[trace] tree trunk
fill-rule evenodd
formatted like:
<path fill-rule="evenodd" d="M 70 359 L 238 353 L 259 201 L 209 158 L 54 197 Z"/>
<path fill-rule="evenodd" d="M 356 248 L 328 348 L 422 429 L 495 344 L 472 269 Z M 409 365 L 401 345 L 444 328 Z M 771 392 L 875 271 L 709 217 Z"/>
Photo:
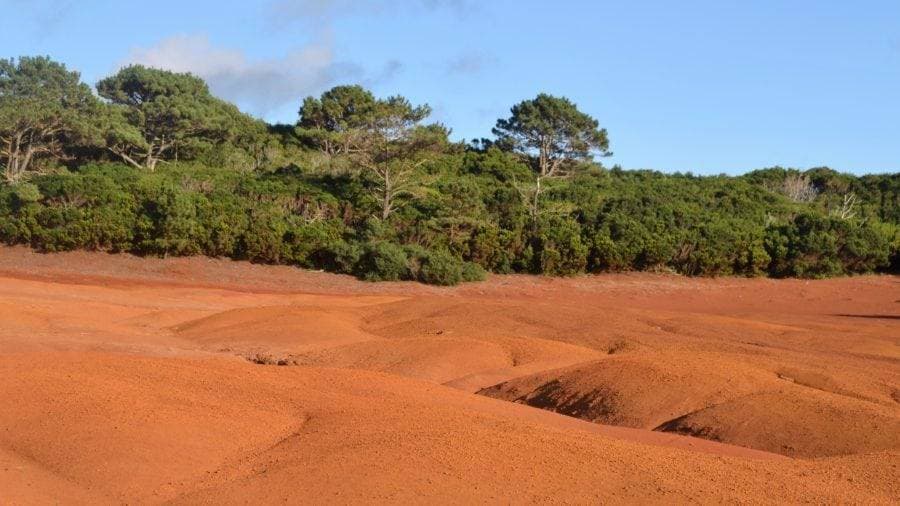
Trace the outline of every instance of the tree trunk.
<path fill-rule="evenodd" d="M 549 144 L 547 140 L 541 137 L 541 144 L 539 154 L 539 170 L 540 176 L 545 176 L 549 175 L 550 167 L 550 161 Z"/>
<path fill-rule="evenodd" d="M 16 182 L 21 174 L 20 159 L 21 153 L 22 133 L 18 133 L 15 138 L 15 143 L 10 139 L 10 147 L 5 175 L 8 182 Z"/>
<path fill-rule="evenodd" d="M 18 167 L 18 173 L 21 174 L 27 171 L 30 165 L 34 155 L 35 149 L 30 145 L 29 145 Z"/>
<path fill-rule="evenodd" d="M 122 160 L 136 168 L 140 169 L 144 168 L 144 166 L 132 158 L 124 152 L 111 147 L 106 148 L 115 155 L 123 159 Z"/>
<path fill-rule="evenodd" d="M 387 220 L 391 212 L 391 198 L 392 190 L 391 186 L 390 169 L 385 170 L 384 177 L 384 193 L 382 201 L 382 220 Z"/>
<path fill-rule="evenodd" d="M 536 180 L 536 185 L 533 200 L 530 211 L 531 211 L 532 231 L 533 235 L 537 233 L 539 212 L 539 199 L 542 192 L 542 185 L 543 176 L 538 176 Z"/>

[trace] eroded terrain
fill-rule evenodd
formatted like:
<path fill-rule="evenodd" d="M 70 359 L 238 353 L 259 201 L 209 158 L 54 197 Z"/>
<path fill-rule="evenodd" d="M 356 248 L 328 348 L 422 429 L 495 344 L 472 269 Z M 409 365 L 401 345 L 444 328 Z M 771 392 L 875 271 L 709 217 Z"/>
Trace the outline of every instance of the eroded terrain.
<path fill-rule="evenodd" d="M 333 501 L 503 501 L 594 502 L 602 500 L 792 501 L 897 503 L 900 491 L 900 279 L 886 276 L 827 280 L 699 279 L 643 274 L 560 279 L 493 276 L 487 282 L 446 289 L 404 283 L 368 284 L 341 276 L 203 258 L 162 260 L 87 253 L 39 255 L 17 247 L 0 249 L 0 469 L 3 503 L 197 503 Z"/>

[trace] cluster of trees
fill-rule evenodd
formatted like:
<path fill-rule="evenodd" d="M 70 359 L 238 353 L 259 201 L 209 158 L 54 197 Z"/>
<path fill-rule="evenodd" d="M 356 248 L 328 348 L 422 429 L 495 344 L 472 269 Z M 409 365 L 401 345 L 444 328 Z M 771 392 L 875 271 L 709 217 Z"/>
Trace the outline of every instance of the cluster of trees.
<path fill-rule="evenodd" d="M 198 77 L 133 65 L 97 83 L 96 94 L 75 73 L 48 58 L 24 58 L 0 61 L 0 242 L 27 244 L 44 251 L 86 249 L 160 255 L 208 255 L 325 269 L 373 280 L 411 279 L 440 285 L 480 279 L 485 271 L 557 274 L 630 270 L 669 270 L 691 275 L 759 275 L 816 277 L 900 269 L 900 174 L 855 177 L 823 168 L 802 172 L 774 167 L 731 178 L 608 169 L 596 160 L 610 154 L 607 132 L 567 99 L 544 94 L 512 106 L 509 117 L 497 120 L 494 137 L 467 144 L 451 142 L 446 126 L 428 121 L 431 110 L 399 96 L 379 98 L 360 86 L 339 86 L 302 102 L 296 125 L 267 125 L 214 96 Z"/>
<path fill-rule="evenodd" d="M 64 165 L 72 168 L 89 161 L 109 158 L 152 172 L 162 163 L 184 160 L 203 160 L 251 170 L 259 169 L 269 162 L 277 141 L 266 124 L 240 112 L 234 105 L 214 97 L 203 80 L 188 74 L 178 74 L 137 66 L 128 67 L 96 84 L 97 96 L 81 81 L 78 73 L 67 70 L 64 65 L 43 57 L 23 57 L 17 60 L 0 60 L 0 161 L 3 167 L 3 178 L 8 183 L 16 183 L 31 175 Z"/>

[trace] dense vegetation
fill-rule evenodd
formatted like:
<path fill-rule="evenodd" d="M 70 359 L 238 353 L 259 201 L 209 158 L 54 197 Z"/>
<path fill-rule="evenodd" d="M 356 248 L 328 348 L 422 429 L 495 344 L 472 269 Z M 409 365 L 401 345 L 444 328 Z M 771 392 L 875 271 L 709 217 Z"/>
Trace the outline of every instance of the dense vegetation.
<path fill-rule="evenodd" d="M 302 102 L 297 125 L 267 125 L 210 94 L 205 82 L 195 77 L 132 65 L 98 83 L 96 96 L 75 74 L 47 57 L 0 61 L 0 241 L 51 251 L 85 249 L 155 255 L 207 255 L 325 269 L 373 280 L 413 279 L 440 285 L 482 278 L 484 271 L 555 274 L 632 270 L 671 270 L 689 275 L 757 275 L 816 277 L 899 269 L 900 261 L 900 174 L 855 177 L 824 168 L 801 172 L 773 167 L 737 177 L 676 174 L 606 168 L 594 159 L 609 154 L 608 133 L 567 99 L 542 94 L 513 106 L 509 117 L 498 120 L 494 140 L 450 143 L 446 126 L 426 123 L 431 110 L 398 96 L 380 99 L 359 86 L 341 86 Z"/>

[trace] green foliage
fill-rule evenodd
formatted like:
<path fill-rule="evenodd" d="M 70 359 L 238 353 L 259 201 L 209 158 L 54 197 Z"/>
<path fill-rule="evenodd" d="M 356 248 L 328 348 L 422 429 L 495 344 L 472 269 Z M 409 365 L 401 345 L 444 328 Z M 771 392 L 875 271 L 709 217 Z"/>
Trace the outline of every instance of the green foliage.
<path fill-rule="evenodd" d="M 811 213 L 803 213 L 783 225 L 771 227 L 767 230 L 766 248 L 772 260 L 771 271 L 773 275 L 817 278 L 845 274 L 869 272 L 888 265 L 891 252 L 891 238 L 882 227 L 876 227 L 863 223 L 855 223 Z"/>
<path fill-rule="evenodd" d="M 539 173 L 543 176 L 553 175 L 561 163 L 569 161 L 589 159 L 593 153 L 607 154 L 609 145 L 606 129 L 600 128 L 597 120 L 578 110 L 575 104 L 563 97 L 558 97 L 541 93 L 534 99 L 521 102 L 511 108 L 511 116 L 507 119 L 499 119 L 493 132 L 498 138 L 498 145 L 507 147 L 525 154 L 538 156 Z"/>
<path fill-rule="evenodd" d="M 251 153 L 243 153 L 250 157 L 254 149 L 262 149 L 256 144 L 265 143 L 265 126 L 243 114 L 233 105 L 213 97 L 204 81 L 189 74 L 182 74 L 136 65 L 124 68 L 114 75 L 100 81 L 97 85 L 98 94 L 109 102 L 99 128 L 105 139 L 107 149 L 131 165 L 153 171 L 161 160 L 192 159 L 227 140 L 234 146 L 250 148 Z M 252 161 L 243 161 L 248 166 Z"/>
<path fill-rule="evenodd" d="M 581 229 L 575 220 L 551 217 L 541 223 L 534 241 L 535 261 L 535 272 L 565 276 L 584 272 L 586 266 L 589 249 L 583 242 L 581 238 Z"/>
<path fill-rule="evenodd" d="M 457 256 L 444 249 L 436 249 L 428 250 L 420 246 L 412 245 L 407 245 L 404 249 L 406 253 L 409 274 L 409 278 L 428 284 L 451 286 L 459 283 L 483 280 L 485 276 L 484 270 L 477 264 L 463 261 Z"/>
<path fill-rule="evenodd" d="M 432 111 L 428 105 L 413 106 L 405 97 L 397 96 L 378 100 L 369 92 L 358 86 L 338 86 L 324 93 L 321 98 L 307 97 L 301 107 L 297 133 L 304 142 L 319 149 L 328 156 L 331 168 L 345 166 L 354 167 L 373 198 L 374 215 L 386 220 L 396 211 L 425 192 L 421 168 L 429 156 L 446 148 L 449 131 L 441 125 L 419 125 Z"/>
<path fill-rule="evenodd" d="M 26 204 L 40 201 L 42 197 L 40 190 L 37 186 L 31 183 L 20 183 L 12 187 L 13 193 L 19 204 Z"/>
<path fill-rule="evenodd" d="M 429 254 L 427 260 L 423 266 L 419 280 L 427 284 L 444 285 L 457 285 L 463 278 L 462 271 L 463 267 L 462 262 L 457 258 L 446 252 L 438 250 Z"/>
<path fill-rule="evenodd" d="M 566 276 L 587 272 L 665 270 L 690 275 L 792 276 L 819 277 L 883 271 L 900 272 L 900 174 L 854 176 L 819 167 L 805 172 L 777 167 L 732 177 L 605 169 L 590 158 L 608 153 L 607 131 L 567 99 L 543 94 L 513 106 L 510 117 L 497 121 L 497 142 L 484 140 L 468 145 L 450 143 L 445 125 L 423 123 L 431 111 L 400 96 L 379 99 L 360 86 L 340 86 L 303 102 L 298 125 L 267 125 L 212 96 L 200 78 L 133 65 L 98 83 L 99 102 L 74 72 L 44 57 L 0 61 L 0 160 L 5 176 L 0 184 L 0 241 L 47 251 L 84 249 L 152 255 L 207 255 L 328 270 L 371 280 L 413 280 L 442 286 L 484 279 L 486 272 L 516 272 Z"/>
<path fill-rule="evenodd" d="M 357 272 L 357 266 L 363 254 L 363 249 L 358 243 L 352 242 L 337 242 L 333 244 L 324 252 L 322 257 L 324 266 L 335 272 L 347 274 L 353 274 Z"/>
<path fill-rule="evenodd" d="M 91 133 L 89 126 L 90 117 L 96 113 L 99 105 L 88 87 L 80 81 L 80 73 L 68 71 L 65 66 L 44 57 L 23 57 L 17 60 L 0 60 L 0 166 L 5 181 L 15 183 L 47 162 L 66 158 L 67 153 L 84 144 Z"/>
<path fill-rule="evenodd" d="M 401 246 L 387 242 L 374 242 L 365 245 L 361 256 L 356 266 L 356 272 L 359 277 L 368 281 L 397 281 L 410 278 L 407 255 Z"/>
<path fill-rule="evenodd" d="M 378 103 L 372 93 L 359 86 L 338 86 L 323 93 L 320 98 L 306 97 L 299 111 L 300 118 L 297 128 L 297 135 L 310 145 L 318 147 L 328 155 L 347 154 L 358 148 L 363 141 L 362 135 L 374 121 Z"/>
<path fill-rule="evenodd" d="M 486 272 L 479 264 L 471 262 L 464 262 L 462 265 L 461 275 L 462 275 L 461 281 L 466 282 L 472 282 L 483 281 L 486 277 Z"/>
<path fill-rule="evenodd" d="M 512 194 L 495 152 L 451 155 L 434 165 L 434 192 L 396 214 L 390 222 L 370 217 L 366 195 L 352 189 L 351 180 L 326 178 L 291 169 L 269 173 L 216 170 L 198 166 L 166 167 L 154 173 L 122 165 L 86 165 L 73 172 L 33 176 L 31 182 L 0 186 L 0 241 L 26 244 L 50 252 L 77 248 L 159 255 L 208 255 L 326 269 L 372 280 L 413 280 L 441 285 L 483 278 L 484 269 L 495 272 L 527 272 L 557 275 L 623 270 L 668 269 L 690 275 L 762 275 L 816 277 L 897 269 L 900 238 L 897 224 L 882 222 L 873 217 L 845 221 L 810 203 L 797 212 L 797 205 L 743 178 L 708 178 L 615 170 L 583 175 L 564 182 L 548 194 L 548 204 L 566 203 L 559 212 L 542 215 L 535 228 L 527 227 L 527 211 Z"/>

